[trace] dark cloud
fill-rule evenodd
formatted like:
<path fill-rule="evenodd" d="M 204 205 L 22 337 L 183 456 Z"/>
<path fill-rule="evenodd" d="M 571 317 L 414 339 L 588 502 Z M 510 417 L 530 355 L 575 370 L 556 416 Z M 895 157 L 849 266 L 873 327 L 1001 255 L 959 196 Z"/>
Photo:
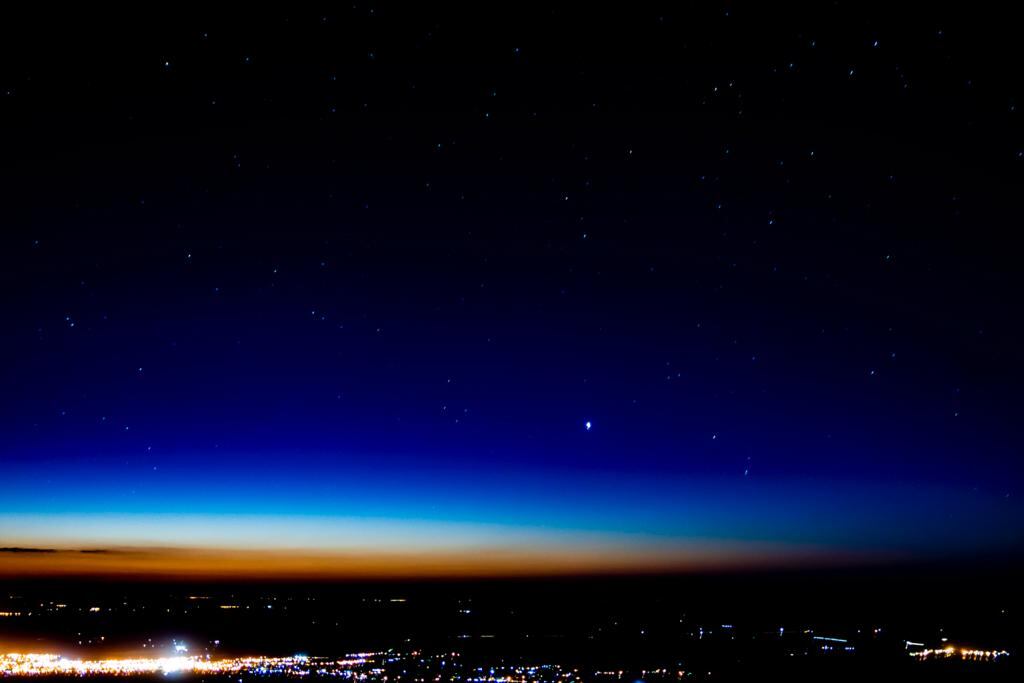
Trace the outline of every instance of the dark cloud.
<path fill-rule="evenodd" d="M 0 553 L 23 554 L 49 554 L 68 553 L 91 554 L 109 554 L 116 551 L 102 548 L 92 549 L 69 550 L 49 548 L 19 547 L 0 547 Z"/>

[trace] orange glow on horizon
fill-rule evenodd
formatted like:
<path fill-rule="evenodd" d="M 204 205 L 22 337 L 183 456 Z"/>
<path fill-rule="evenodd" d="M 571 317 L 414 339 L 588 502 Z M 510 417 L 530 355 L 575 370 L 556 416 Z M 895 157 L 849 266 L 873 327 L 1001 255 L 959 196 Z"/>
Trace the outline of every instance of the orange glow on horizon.
<path fill-rule="evenodd" d="M 619 548 L 523 549 L 493 548 L 407 552 L 397 551 L 331 551 L 221 550 L 201 548 L 121 548 L 97 552 L 65 550 L 0 554 L 0 578 L 82 577 L 220 579 L 289 579 L 300 580 L 521 577 L 590 574 L 658 573 L 760 568 L 802 564 L 809 561 L 817 564 L 828 563 L 825 553 L 790 548 L 768 547 L 758 544 L 717 544 L 712 546 L 623 549 Z"/>

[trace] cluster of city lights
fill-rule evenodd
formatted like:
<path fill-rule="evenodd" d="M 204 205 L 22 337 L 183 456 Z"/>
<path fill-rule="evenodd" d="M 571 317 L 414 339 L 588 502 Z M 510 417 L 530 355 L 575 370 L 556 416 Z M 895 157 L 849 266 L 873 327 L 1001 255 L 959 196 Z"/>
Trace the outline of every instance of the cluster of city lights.
<path fill-rule="evenodd" d="M 513 666 L 477 667 L 464 679 L 465 683 L 527 683 L 540 680 L 573 682 L 579 679 L 579 669 L 564 670 L 560 665 L 542 665 L 540 666 Z"/>
<path fill-rule="evenodd" d="M 556 664 L 476 667 L 460 673 L 457 666 L 458 653 L 438 657 L 424 657 L 419 651 L 406 654 L 360 653 L 337 659 L 302 655 L 286 657 L 269 657 L 257 656 L 213 659 L 209 656 L 188 655 L 184 644 L 173 641 L 173 655 L 162 656 L 95 659 L 82 659 L 47 653 L 16 653 L 0 654 L 0 678 L 11 676 L 123 676 L 184 673 L 214 675 L 305 677 L 339 677 L 350 681 L 389 680 L 389 665 L 425 665 L 431 661 L 441 666 L 432 675 L 414 674 L 410 679 L 419 683 L 541 683 L 577 683 L 580 679 L 580 669 L 564 668 Z M 964 660 L 993 661 L 1009 656 L 1007 650 L 985 650 L 951 646 L 919 650 L 908 653 L 917 660 L 960 658 Z M 650 676 L 657 680 L 681 680 L 687 673 L 681 670 L 660 668 L 643 671 L 643 678 Z M 623 679 L 624 670 L 594 671 L 596 678 Z M 399 681 L 406 678 L 404 670 L 393 679 Z"/>
<path fill-rule="evenodd" d="M 70 658 L 54 654 L 30 653 L 9 653 L 0 655 L 0 676 L 69 675 L 104 675 L 117 676 L 147 674 L 195 673 L 210 674 L 299 675 L 337 673 L 366 662 L 365 656 L 357 655 L 344 659 L 314 659 L 301 655 L 290 657 L 250 657 L 215 659 L 193 656 L 115 658 L 90 660 Z"/>
<path fill-rule="evenodd" d="M 986 650 L 963 648 L 959 648 L 951 646 L 938 649 L 927 649 L 910 653 L 910 655 L 919 659 L 948 658 L 958 657 L 962 659 L 989 660 L 1007 656 L 1009 652 L 1005 650 Z"/>

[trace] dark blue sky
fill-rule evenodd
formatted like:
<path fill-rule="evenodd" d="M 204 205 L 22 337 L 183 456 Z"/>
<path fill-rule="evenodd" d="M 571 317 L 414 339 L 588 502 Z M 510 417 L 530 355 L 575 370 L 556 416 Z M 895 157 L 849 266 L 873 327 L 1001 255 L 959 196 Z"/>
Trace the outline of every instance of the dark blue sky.
<path fill-rule="evenodd" d="M 279 544 L 288 527 L 303 547 L 362 549 L 378 523 L 394 530 L 393 547 L 407 547 L 428 523 L 435 547 L 515 545 L 517 538 L 595 538 L 602 548 L 747 543 L 753 557 L 790 556 L 794 547 L 888 558 L 1015 550 L 1021 539 L 1019 264 L 1010 246 L 1021 217 L 1020 86 L 991 27 L 946 14 L 878 13 L 852 4 L 769 14 L 754 7 L 654 8 L 618 16 L 564 6 L 484 15 L 358 5 L 338 12 L 78 16 L 56 23 L 29 16 L 4 27 L 0 114 L 5 123 L 2 347 L 0 545 L 102 545 Z"/>

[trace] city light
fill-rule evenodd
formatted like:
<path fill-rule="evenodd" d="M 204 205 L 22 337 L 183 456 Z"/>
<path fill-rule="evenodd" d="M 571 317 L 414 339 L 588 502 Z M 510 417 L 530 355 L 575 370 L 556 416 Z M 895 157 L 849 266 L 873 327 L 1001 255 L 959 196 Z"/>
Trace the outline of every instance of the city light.
<path fill-rule="evenodd" d="M 337 674 L 366 662 L 367 655 L 356 655 L 343 659 L 311 658 L 304 655 L 277 658 L 271 657 L 252 657 L 213 659 L 195 656 L 114 658 L 89 660 L 65 657 L 57 654 L 35 653 L 9 653 L 0 655 L 0 676 L 69 675 L 132 675 L 162 673 L 242 674 L 275 675 L 307 675 L 314 670 L 321 675 Z"/>
<path fill-rule="evenodd" d="M 913 657 L 920 659 L 928 659 L 951 658 L 990 660 L 1008 656 L 1009 652 L 1005 650 L 985 650 L 965 648 L 959 648 L 952 646 L 948 646 L 944 648 L 929 649 L 908 653 Z"/>

